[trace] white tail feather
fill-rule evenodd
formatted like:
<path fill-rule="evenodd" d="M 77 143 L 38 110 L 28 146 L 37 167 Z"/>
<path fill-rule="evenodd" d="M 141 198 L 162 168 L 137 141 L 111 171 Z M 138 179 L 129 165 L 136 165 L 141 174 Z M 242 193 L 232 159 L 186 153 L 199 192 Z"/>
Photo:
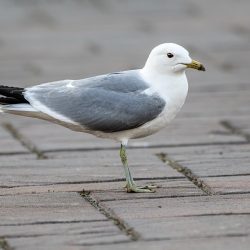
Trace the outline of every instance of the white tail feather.
<path fill-rule="evenodd" d="M 31 112 L 37 112 L 37 110 L 33 108 L 30 104 L 12 104 L 8 105 L 4 105 L 0 106 L 0 107 L 3 112 L 14 111 L 18 111 L 22 112 L 20 111 Z"/>
<path fill-rule="evenodd" d="M 33 117 L 34 115 L 35 114 L 40 113 L 40 112 L 33 108 L 31 105 L 27 104 L 10 104 L 8 105 L 0 105 L 0 112 L 6 113 L 17 114 L 15 115 L 29 116 Z"/>

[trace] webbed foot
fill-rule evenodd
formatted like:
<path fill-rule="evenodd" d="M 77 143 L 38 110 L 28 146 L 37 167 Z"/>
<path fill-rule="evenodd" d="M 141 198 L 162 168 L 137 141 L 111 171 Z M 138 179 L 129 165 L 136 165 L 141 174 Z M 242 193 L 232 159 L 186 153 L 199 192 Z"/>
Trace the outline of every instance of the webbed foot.
<path fill-rule="evenodd" d="M 144 186 L 145 187 L 138 186 L 135 184 L 128 184 L 124 187 L 126 188 L 128 193 L 133 193 L 131 192 L 138 193 L 153 193 L 155 192 L 154 188 L 157 187 L 152 185 Z"/>

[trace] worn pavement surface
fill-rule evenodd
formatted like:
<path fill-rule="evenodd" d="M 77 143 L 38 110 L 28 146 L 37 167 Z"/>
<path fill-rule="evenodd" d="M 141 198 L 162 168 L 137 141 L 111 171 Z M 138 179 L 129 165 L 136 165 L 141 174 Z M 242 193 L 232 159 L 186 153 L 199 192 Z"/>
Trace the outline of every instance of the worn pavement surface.
<path fill-rule="evenodd" d="M 190 87 L 189 96 L 183 109 L 171 125 L 156 135 L 131 142 L 128 153 L 131 169 L 138 183 L 142 184 L 153 183 L 160 186 L 155 194 L 127 194 L 124 190 L 124 177 L 118 153 L 119 144 L 111 141 L 98 139 L 90 135 L 73 132 L 59 126 L 41 121 L 7 115 L 0 115 L 0 249 L 58 249 L 62 250 L 91 249 L 145 249 L 221 249 L 249 249 L 250 241 L 250 86 L 249 78 L 250 60 L 250 1 L 216 0 L 207 1 L 184 0 L 170 1 L 158 0 L 118 1 L 85 0 L 50 0 L 35 1 L 29 0 L 0 0 L 0 84 L 26 86 L 44 82 L 65 79 L 77 79 L 98 74 L 142 67 L 150 50 L 156 45 L 163 42 L 176 42 L 188 48 L 193 58 L 202 61 L 207 68 L 207 72 L 188 71 Z"/>

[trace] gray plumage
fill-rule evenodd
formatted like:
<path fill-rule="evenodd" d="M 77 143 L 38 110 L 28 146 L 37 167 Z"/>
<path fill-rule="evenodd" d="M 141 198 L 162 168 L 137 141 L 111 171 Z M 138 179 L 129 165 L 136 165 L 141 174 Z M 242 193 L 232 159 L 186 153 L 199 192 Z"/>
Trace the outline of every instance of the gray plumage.
<path fill-rule="evenodd" d="M 72 81 L 68 80 L 40 85 L 26 89 L 24 95 L 27 100 L 35 107 L 37 101 L 51 110 L 90 130 L 101 131 L 106 133 L 115 132 L 136 128 L 156 118 L 161 113 L 165 106 L 165 101 L 157 94 L 148 95 L 143 92 L 149 88 L 148 84 L 141 78 L 136 70 L 115 73 L 79 80 Z"/>

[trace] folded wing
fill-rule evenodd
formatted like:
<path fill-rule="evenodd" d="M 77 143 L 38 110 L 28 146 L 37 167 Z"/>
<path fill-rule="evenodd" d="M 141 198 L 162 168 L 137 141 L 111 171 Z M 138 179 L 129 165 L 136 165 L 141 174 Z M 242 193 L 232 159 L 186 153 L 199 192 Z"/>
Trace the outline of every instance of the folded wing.
<path fill-rule="evenodd" d="M 149 88 L 148 84 L 141 79 L 137 71 L 128 71 L 79 80 L 74 81 L 68 80 L 58 82 L 39 85 L 25 90 L 24 96 L 34 108 L 53 117 L 53 118 L 80 125 L 88 130 L 100 131 L 110 133 L 136 128 L 156 118 L 162 111 L 165 106 L 164 100 L 156 94 L 149 95 L 144 92 Z"/>

